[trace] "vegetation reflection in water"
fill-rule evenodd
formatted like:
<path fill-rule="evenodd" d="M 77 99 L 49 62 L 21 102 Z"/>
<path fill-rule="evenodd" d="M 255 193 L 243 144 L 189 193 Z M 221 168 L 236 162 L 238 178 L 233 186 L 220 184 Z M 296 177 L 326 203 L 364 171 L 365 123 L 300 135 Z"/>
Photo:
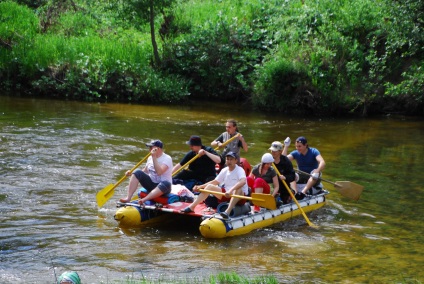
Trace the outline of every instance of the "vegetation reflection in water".
<path fill-rule="evenodd" d="M 124 278 L 129 275 L 149 279 L 168 276 L 183 279 L 226 272 L 234 272 L 244 276 L 273 275 L 281 282 L 312 282 L 375 283 L 422 281 L 424 275 L 420 267 L 423 262 L 423 215 L 422 179 L 423 141 L 422 121 L 413 118 L 389 117 L 362 119 L 325 119 L 276 116 L 243 110 L 242 106 L 206 103 L 181 106 L 152 106 L 109 104 L 87 104 L 71 102 L 0 97 L 1 176 L 0 199 L 3 222 L 1 222 L 2 282 L 8 283 L 8 279 L 30 279 L 35 275 L 44 282 L 52 281 L 53 277 L 49 255 L 57 272 L 70 269 L 78 271 L 84 280 L 97 283 Z M 221 240 L 204 240 L 196 229 L 186 230 L 164 226 L 148 226 L 144 228 L 127 230 L 118 227 L 113 219 L 115 209 L 113 201 L 125 192 L 124 184 L 117 189 L 114 198 L 99 211 L 96 205 L 95 194 L 106 185 L 115 182 L 147 153 L 144 143 L 156 137 L 164 141 L 166 150 L 177 163 L 189 149 L 185 143 L 192 134 L 201 134 L 204 144 L 208 144 L 224 130 L 224 120 L 231 116 L 240 122 L 239 127 L 250 147 L 244 155 L 253 164 L 257 163 L 272 141 L 306 135 L 311 145 L 319 149 L 328 163 L 324 178 L 332 181 L 349 180 L 366 186 L 359 202 L 344 199 L 329 185 L 328 206 L 308 215 L 318 229 L 309 228 L 301 217 L 243 236 Z"/>

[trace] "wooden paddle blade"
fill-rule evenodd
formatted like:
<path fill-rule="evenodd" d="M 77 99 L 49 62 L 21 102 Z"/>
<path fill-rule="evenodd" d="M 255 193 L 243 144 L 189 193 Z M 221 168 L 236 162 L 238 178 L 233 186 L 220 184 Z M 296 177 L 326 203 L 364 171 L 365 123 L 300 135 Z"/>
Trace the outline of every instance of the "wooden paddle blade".
<path fill-rule="evenodd" d="M 275 199 L 272 195 L 268 194 L 254 193 L 252 193 L 252 197 L 251 199 L 254 205 L 255 205 L 266 208 L 271 210 L 275 210 L 277 208 Z"/>
<path fill-rule="evenodd" d="M 117 185 L 110 184 L 108 185 L 96 194 L 96 199 L 98 207 L 102 207 L 114 194 L 114 190 L 116 186 Z"/>
<path fill-rule="evenodd" d="M 337 190 L 344 196 L 352 199 L 356 201 L 359 200 L 361 194 L 364 188 L 364 187 L 358 184 L 348 181 L 337 181 L 334 185 Z"/>

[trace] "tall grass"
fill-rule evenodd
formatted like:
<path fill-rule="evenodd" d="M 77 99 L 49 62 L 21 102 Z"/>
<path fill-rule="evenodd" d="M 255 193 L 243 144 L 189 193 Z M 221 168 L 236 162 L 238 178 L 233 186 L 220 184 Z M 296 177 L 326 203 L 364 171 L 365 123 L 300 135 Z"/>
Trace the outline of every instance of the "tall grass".
<path fill-rule="evenodd" d="M 30 93 L 57 93 L 66 89 L 74 98 L 91 100 L 106 99 L 143 101 L 153 99 L 163 101 L 185 100 L 189 93 L 196 98 L 251 101 L 259 109 L 313 114 L 366 113 L 370 111 L 402 111 L 422 112 L 424 101 L 422 92 L 424 75 L 422 49 L 424 42 L 424 27 L 421 18 L 424 2 L 416 0 L 395 1 L 349 0 L 274 0 L 270 1 L 260 0 L 203 0 L 175 1 L 173 7 L 163 12 L 157 11 L 155 21 L 159 46 L 162 64 L 159 69 L 151 66 L 152 50 L 148 23 L 143 21 L 126 1 L 97 1 L 75 0 L 76 8 L 63 6 L 56 1 L 48 1 L 35 11 L 10 0 L 0 2 L 0 63 L 1 87 L 5 89 L 17 86 Z"/>

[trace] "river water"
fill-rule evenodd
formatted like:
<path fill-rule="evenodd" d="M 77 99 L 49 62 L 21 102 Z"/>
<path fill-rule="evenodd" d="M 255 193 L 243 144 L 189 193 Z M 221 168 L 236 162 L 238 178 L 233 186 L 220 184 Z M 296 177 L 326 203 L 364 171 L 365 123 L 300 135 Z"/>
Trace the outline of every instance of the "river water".
<path fill-rule="evenodd" d="M 54 283 L 55 276 L 66 270 L 77 270 L 84 283 L 114 283 L 127 279 L 144 279 L 166 283 L 170 281 L 193 283 L 208 282 L 209 276 L 220 272 L 235 273 L 248 277 L 273 275 L 282 283 L 414 283 L 424 280 L 424 229 L 423 182 L 424 134 L 423 119 L 398 116 L 386 116 L 364 119 L 323 119 L 308 117 L 295 117 L 250 111 L 243 105 L 208 103 L 201 102 L 182 106 L 155 106 L 72 102 L 0 96 L 0 283 Z M 115 196 L 102 208 L 98 209 L 95 198 L 96 193 L 110 183 L 114 183 L 148 153 L 144 143 L 157 138 L 165 142 L 165 149 L 176 164 L 189 149 L 185 143 L 192 134 L 201 135 L 205 145 L 223 132 L 226 118 L 236 118 L 250 150 L 242 155 L 254 166 L 273 141 L 305 135 L 309 140 L 310 146 L 318 148 L 327 162 L 324 177 L 331 181 L 352 181 L 366 187 L 358 202 L 343 197 L 330 184 L 326 184 L 331 193 L 326 206 L 307 215 L 318 228 L 309 227 L 301 216 L 281 224 L 255 231 L 247 235 L 219 240 L 203 239 L 197 229 L 183 229 L 172 226 L 151 226 L 131 230 L 119 228 L 113 217 L 116 210 L 114 201 L 126 194 L 125 182 L 115 190 Z"/>

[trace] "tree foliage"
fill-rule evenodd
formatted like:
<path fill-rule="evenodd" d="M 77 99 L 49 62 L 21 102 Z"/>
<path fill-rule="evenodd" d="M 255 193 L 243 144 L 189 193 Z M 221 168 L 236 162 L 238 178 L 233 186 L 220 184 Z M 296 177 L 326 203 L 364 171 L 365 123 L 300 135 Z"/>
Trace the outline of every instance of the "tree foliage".
<path fill-rule="evenodd" d="M 424 79 L 424 41 L 423 22 L 424 4 L 421 0 L 389 1 L 360 0 L 318 1 L 301 0 L 285 1 L 250 0 L 246 1 L 142 0 L 117 1 L 55 0 L 36 1 L 24 0 L 7 0 L 0 3 L 0 88 L 34 95 L 45 95 L 90 100 L 149 101 L 172 102 L 193 98 L 251 102 L 253 106 L 261 110 L 314 115 L 336 115 L 352 113 L 361 115 L 398 112 L 424 115 L 423 83 Z"/>

